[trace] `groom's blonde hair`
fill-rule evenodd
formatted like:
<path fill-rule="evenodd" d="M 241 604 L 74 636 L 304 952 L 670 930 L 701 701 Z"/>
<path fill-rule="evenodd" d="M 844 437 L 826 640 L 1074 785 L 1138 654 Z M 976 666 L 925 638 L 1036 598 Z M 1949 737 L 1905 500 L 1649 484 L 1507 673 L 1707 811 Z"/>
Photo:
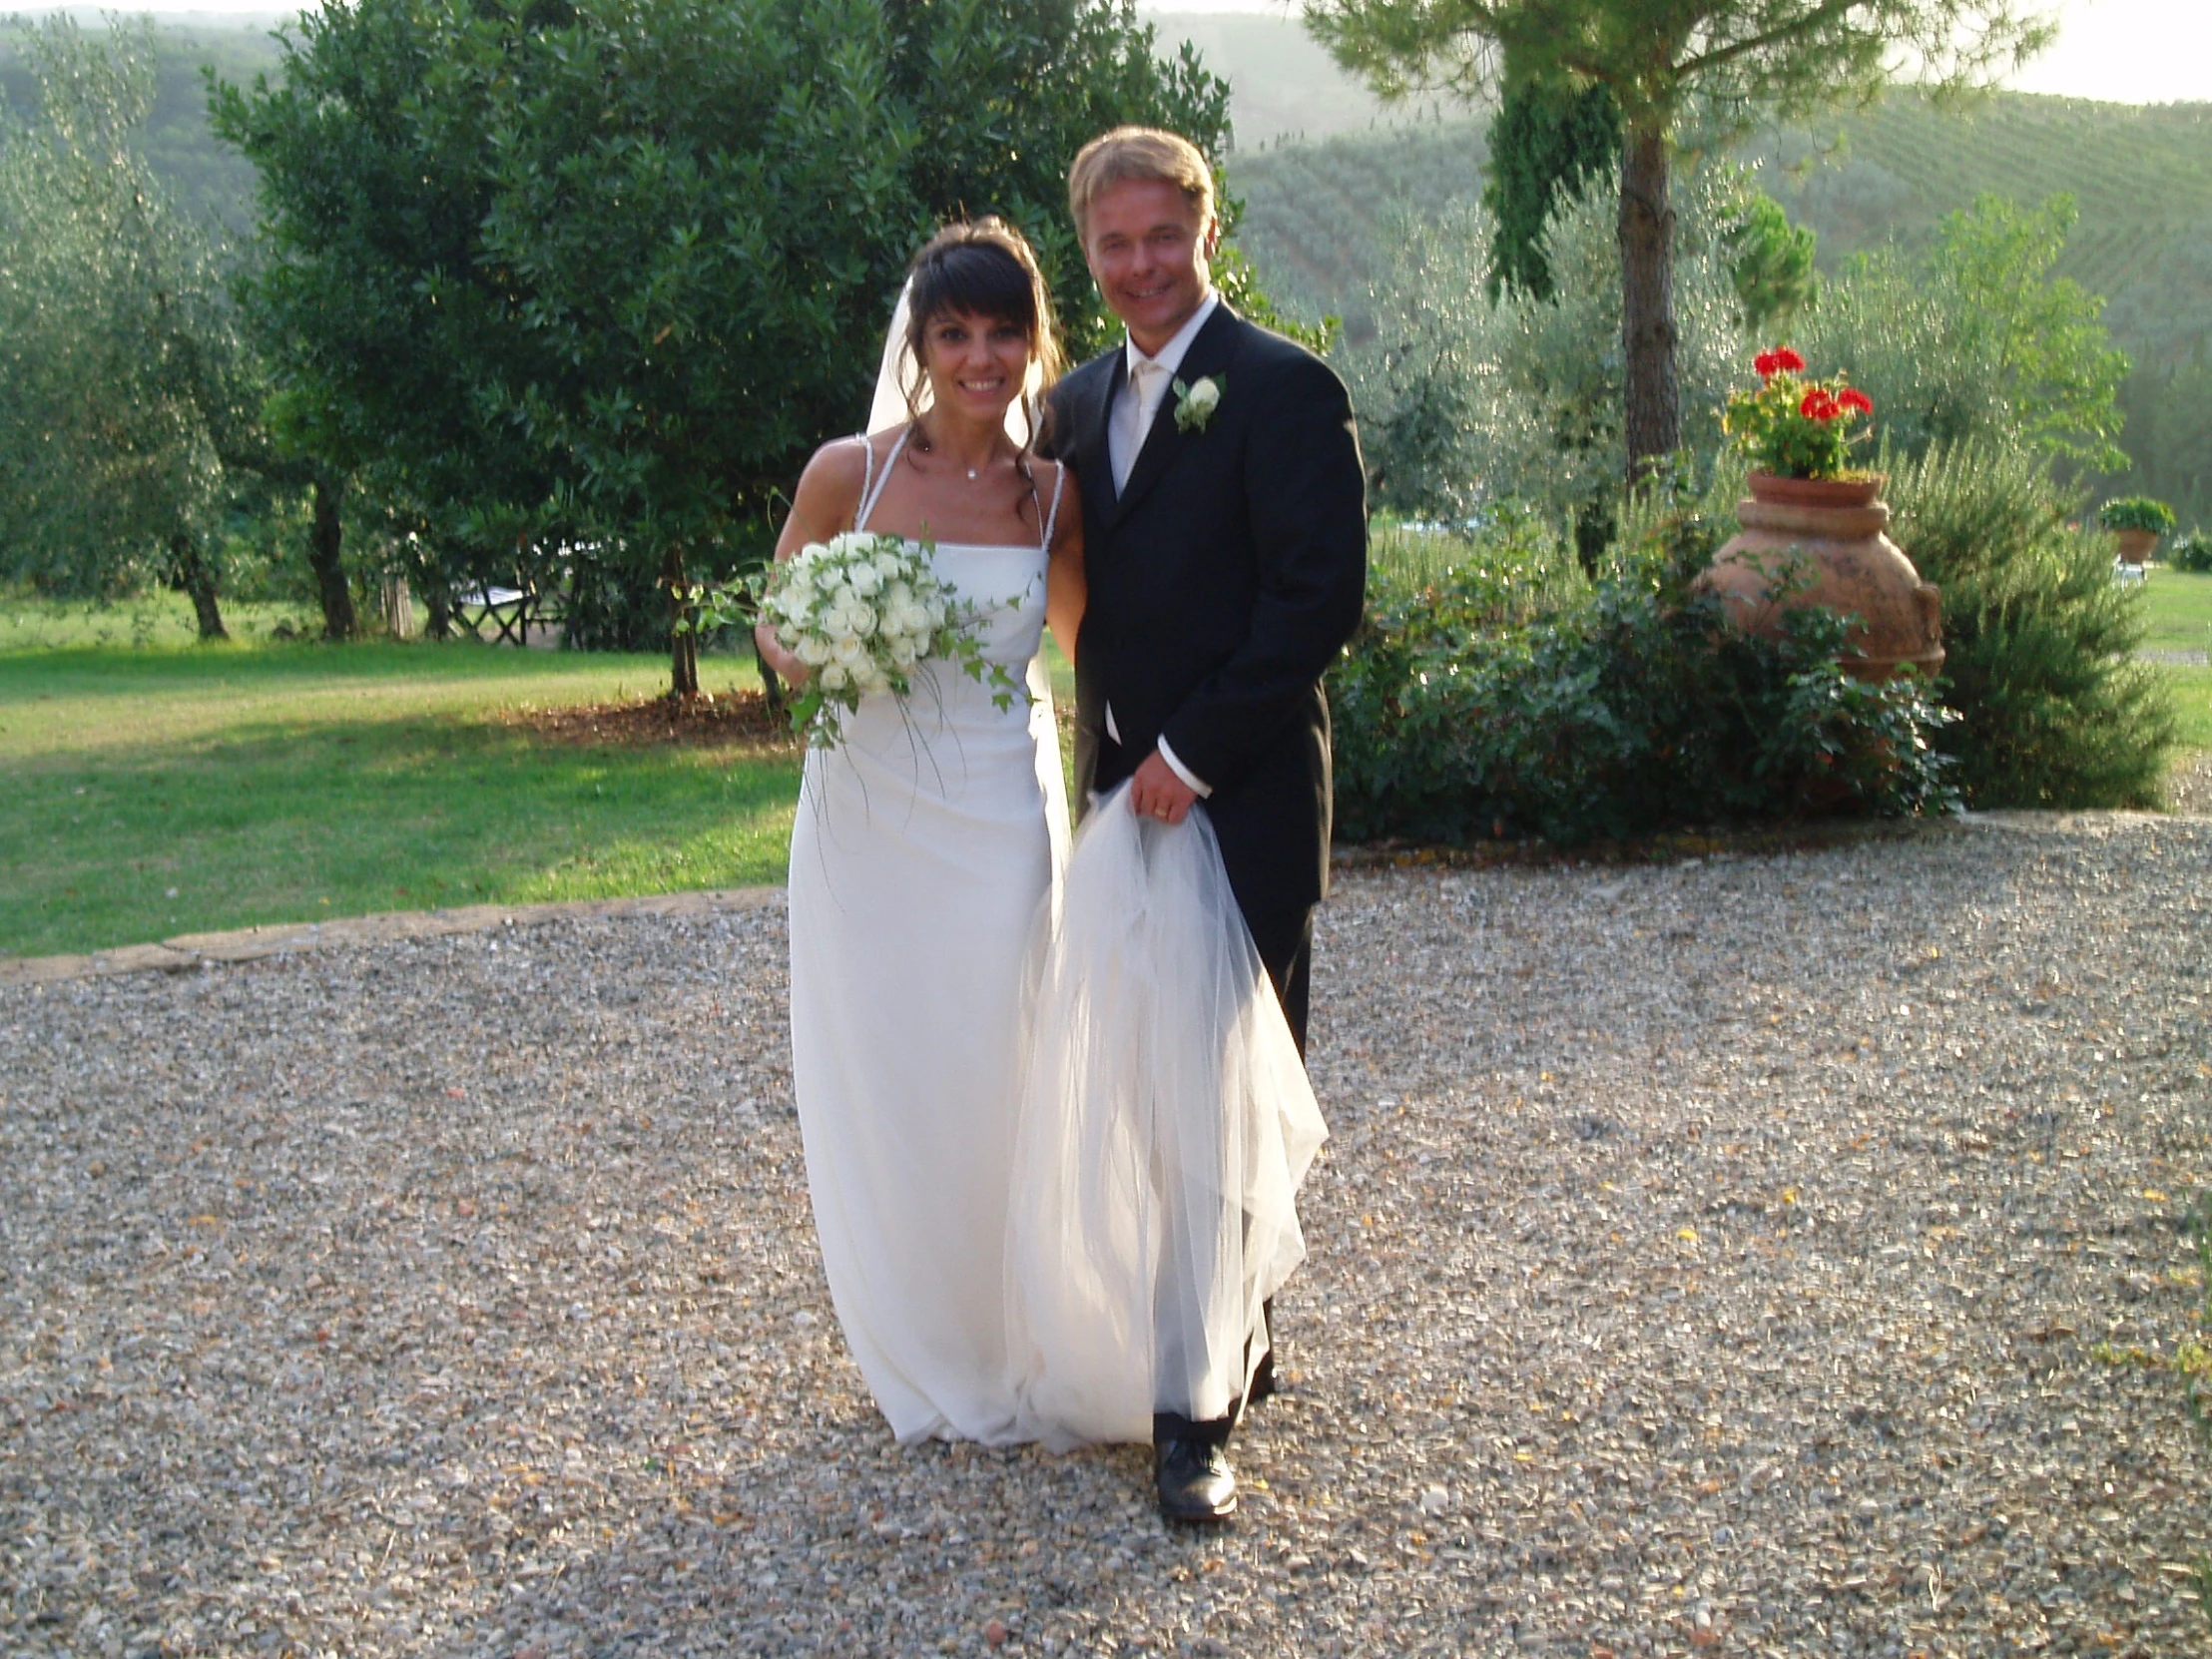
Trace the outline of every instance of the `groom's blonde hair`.
<path fill-rule="evenodd" d="M 1191 141 L 1167 130 L 1125 125 L 1090 141 L 1078 154 L 1069 171 L 1069 205 L 1080 239 L 1086 239 L 1089 207 L 1111 186 L 1129 180 L 1161 181 L 1178 187 L 1199 214 L 1202 227 L 1212 222 L 1215 214 L 1213 172 L 1202 152 Z"/>

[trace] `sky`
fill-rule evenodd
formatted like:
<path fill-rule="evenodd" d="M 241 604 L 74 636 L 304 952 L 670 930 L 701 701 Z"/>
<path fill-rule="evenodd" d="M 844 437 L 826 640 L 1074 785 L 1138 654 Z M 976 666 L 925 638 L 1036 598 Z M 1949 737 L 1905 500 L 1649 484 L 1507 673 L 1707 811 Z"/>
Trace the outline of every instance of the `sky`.
<path fill-rule="evenodd" d="M 2058 0 L 2048 8 L 2057 12 L 2062 31 L 2054 47 L 2009 83 L 2021 90 L 2120 102 L 2212 101 L 2212 0 Z M 1164 11 L 1223 11 L 1291 15 L 1283 0 L 1141 0 L 1150 9 Z"/>
<path fill-rule="evenodd" d="M 2055 0 L 2062 28 L 2057 44 L 2011 83 L 2022 90 L 2123 102 L 2212 101 L 2212 0 Z M 265 15 L 292 8 L 278 4 L 222 5 L 201 0 L 122 0 L 117 9 L 154 12 L 169 17 L 251 11 Z M 1294 8 L 1282 0 L 1144 0 L 1149 9 L 1180 12 L 1219 11 L 1291 15 Z"/>

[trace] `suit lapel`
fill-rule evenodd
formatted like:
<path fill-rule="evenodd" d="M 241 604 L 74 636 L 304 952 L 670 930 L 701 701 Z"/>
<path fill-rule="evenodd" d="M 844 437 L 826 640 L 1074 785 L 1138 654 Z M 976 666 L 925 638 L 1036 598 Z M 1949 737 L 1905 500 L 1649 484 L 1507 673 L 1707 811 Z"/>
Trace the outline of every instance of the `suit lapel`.
<path fill-rule="evenodd" d="M 1182 432 L 1175 423 L 1178 401 L 1171 387 L 1163 397 L 1124 488 L 1107 513 L 1106 522 L 1110 528 L 1150 491 L 1185 444 L 1196 441 L 1199 434 Z M 1222 372 L 1233 356 L 1241 321 L 1224 300 L 1197 334 L 1174 377 L 1188 386 L 1201 378 Z M 1099 424 L 1102 444 L 1105 425 L 1103 417 Z M 1112 481 L 1109 461 L 1105 481 Z M 1111 396 L 1114 382 L 1110 376 L 1108 389 Z"/>

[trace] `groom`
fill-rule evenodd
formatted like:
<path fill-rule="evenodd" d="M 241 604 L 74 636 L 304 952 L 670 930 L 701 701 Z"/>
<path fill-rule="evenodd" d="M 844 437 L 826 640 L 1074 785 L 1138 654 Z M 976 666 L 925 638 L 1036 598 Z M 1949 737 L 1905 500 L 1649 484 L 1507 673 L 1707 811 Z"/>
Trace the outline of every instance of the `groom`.
<path fill-rule="evenodd" d="M 1236 315 L 1212 288 L 1208 266 L 1220 242 L 1211 168 L 1193 144 L 1168 132 L 1122 127 L 1088 144 L 1070 167 L 1069 202 L 1091 275 L 1128 333 L 1125 342 L 1066 376 L 1052 392 L 1051 450 L 1075 465 L 1082 490 L 1088 598 L 1077 645 L 1077 785 L 1085 802 L 1129 779 L 1131 809 L 1175 825 L 1205 800 L 1232 887 L 1302 1053 L 1305 1048 L 1313 909 L 1326 890 L 1332 806 L 1328 711 L 1319 680 L 1359 624 L 1367 551 L 1364 475 L 1348 395 L 1339 377 L 1313 353 Z M 1173 1520 L 1221 1520 L 1237 1503 L 1224 1446 L 1246 1400 L 1211 1422 L 1162 1411 L 1155 1416 L 1156 1476 L 1163 1513 Z M 1269 1391 L 1266 1361 L 1250 1399 Z"/>

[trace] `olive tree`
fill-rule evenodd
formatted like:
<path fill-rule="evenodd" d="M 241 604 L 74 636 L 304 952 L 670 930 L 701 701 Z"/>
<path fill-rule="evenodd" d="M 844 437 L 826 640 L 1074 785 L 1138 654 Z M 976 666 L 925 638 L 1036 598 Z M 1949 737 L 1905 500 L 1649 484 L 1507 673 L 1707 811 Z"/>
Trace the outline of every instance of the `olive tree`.
<path fill-rule="evenodd" d="M 133 145 L 154 95 L 153 50 L 144 25 L 95 40 L 59 16 L 36 26 L 18 26 L 18 40 L 36 93 L 32 110 L 0 131 L 0 556 L 12 576 L 61 593 L 117 594 L 154 579 L 171 583 L 191 597 L 203 639 L 223 637 L 218 521 L 235 480 L 226 455 L 255 418 L 256 382 L 210 239 L 172 204 Z"/>
<path fill-rule="evenodd" d="M 1693 107 L 1708 139 L 1766 117 L 1797 115 L 1832 101 L 1868 97 L 1893 76 L 1911 72 L 1950 88 L 1977 85 L 2015 66 L 2047 42 L 2053 29 L 2028 0 L 1306 0 L 1306 24 L 1345 66 L 1361 72 L 1387 98 L 1425 87 L 1486 99 L 1497 93 L 1506 65 L 1539 81 L 1605 88 L 1619 112 L 1622 134 L 1617 223 L 1621 273 L 1625 448 L 1632 475 L 1678 446 L 1682 427 L 1673 285 L 1672 148 Z"/>

